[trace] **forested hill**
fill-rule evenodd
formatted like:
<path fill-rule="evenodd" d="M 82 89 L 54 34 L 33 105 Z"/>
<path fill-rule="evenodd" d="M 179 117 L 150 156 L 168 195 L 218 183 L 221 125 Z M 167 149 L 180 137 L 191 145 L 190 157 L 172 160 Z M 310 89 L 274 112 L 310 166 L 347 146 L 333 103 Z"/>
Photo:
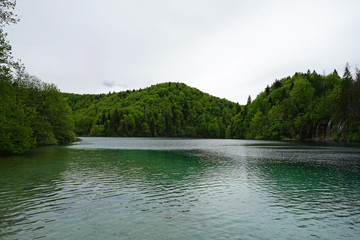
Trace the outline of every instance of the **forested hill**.
<path fill-rule="evenodd" d="M 360 72 L 356 69 L 353 75 L 348 65 L 346 65 L 345 72 L 341 78 L 335 70 L 332 74 L 325 76 L 320 75 L 315 72 L 297 73 L 294 76 L 275 81 L 271 87 L 267 86 L 264 92 L 260 93 L 253 102 L 249 99 L 248 103 L 239 114 L 235 116 L 232 122 L 233 133 L 235 138 L 258 139 L 290 139 L 324 141 L 360 141 Z"/>
<path fill-rule="evenodd" d="M 131 137 L 135 136 L 170 137 L 194 137 L 217 138 L 231 138 L 231 120 L 241 110 L 238 104 L 206 94 L 197 89 L 188 86 L 182 83 L 175 83 L 169 82 L 155 85 L 144 89 L 105 94 L 89 94 L 81 95 L 77 94 L 63 93 L 73 111 L 75 122 L 75 130 L 77 135 L 84 136 L 116 136 Z"/>
<path fill-rule="evenodd" d="M 125 91 L 117 93 L 84 95 L 63 93 L 74 113 L 76 134 L 82 136 L 148 136 L 226 138 L 257 139 L 266 139 L 281 140 L 288 139 L 320 141 L 343 141 L 347 142 L 360 141 L 360 72 L 356 69 L 353 75 L 347 64 L 344 74 L 341 78 L 336 70 L 327 76 L 320 75 L 315 72 L 297 73 L 290 77 L 277 80 L 258 95 L 252 103 L 250 96 L 247 104 L 242 106 L 224 99 L 217 98 L 181 83 L 166 83 L 158 84 L 142 90 Z"/>

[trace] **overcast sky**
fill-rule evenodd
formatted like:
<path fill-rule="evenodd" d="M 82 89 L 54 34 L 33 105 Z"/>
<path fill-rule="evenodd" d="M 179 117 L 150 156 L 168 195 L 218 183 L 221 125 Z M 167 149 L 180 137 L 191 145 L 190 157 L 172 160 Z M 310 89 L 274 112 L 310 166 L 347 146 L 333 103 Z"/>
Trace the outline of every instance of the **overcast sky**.
<path fill-rule="evenodd" d="M 360 1 L 354 0 L 323 1 L 319 0 L 278 1 L 210 0 L 33 0 L 18 0 L 15 11 L 21 20 L 18 24 L 7 27 L 8 37 L 12 46 L 14 58 L 20 58 L 27 68 L 28 72 L 46 82 L 55 83 L 63 92 L 84 93 L 105 93 L 112 91 L 143 88 L 162 82 L 181 82 L 216 96 L 244 104 L 250 94 L 253 99 L 275 80 L 292 75 L 296 72 L 305 72 L 309 69 L 328 74 L 336 68 L 341 75 L 347 62 L 353 67 L 360 65 Z"/>

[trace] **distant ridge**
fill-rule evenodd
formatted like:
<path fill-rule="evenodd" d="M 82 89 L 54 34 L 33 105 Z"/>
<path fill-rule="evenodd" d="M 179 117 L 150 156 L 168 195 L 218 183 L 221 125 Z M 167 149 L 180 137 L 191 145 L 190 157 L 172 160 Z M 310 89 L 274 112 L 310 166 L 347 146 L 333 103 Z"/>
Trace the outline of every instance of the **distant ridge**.
<path fill-rule="evenodd" d="M 75 132 L 81 136 L 124 136 L 131 137 L 135 136 L 168 137 L 192 137 L 215 138 L 231 138 L 231 119 L 241 110 L 239 105 L 227 100 L 212 96 L 197 89 L 190 87 L 183 83 L 168 82 L 154 85 L 144 89 L 123 91 L 121 92 L 105 94 L 79 94 L 63 93 L 74 113 L 75 125 Z"/>
<path fill-rule="evenodd" d="M 320 75 L 315 72 L 297 73 L 290 77 L 277 80 L 258 95 L 253 102 L 249 96 L 247 104 L 243 106 L 224 99 L 212 96 L 197 89 L 190 87 L 183 83 L 170 82 L 157 84 L 144 89 L 105 94 L 75 94 L 63 93 L 74 113 L 76 133 L 81 136 L 114 136 L 189 137 L 287 140 L 360 142 L 360 73 L 358 69 L 353 76 L 348 65 L 346 65 L 343 77 L 339 76 L 336 70 L 327 76 Z"/>

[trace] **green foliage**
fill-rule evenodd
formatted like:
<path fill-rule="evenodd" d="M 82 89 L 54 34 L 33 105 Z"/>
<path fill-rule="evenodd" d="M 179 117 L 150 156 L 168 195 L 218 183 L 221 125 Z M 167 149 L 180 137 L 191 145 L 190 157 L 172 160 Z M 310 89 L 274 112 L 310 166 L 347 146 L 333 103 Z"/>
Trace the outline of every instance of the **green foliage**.
<path fill-rule="evenodd" d="M 73 131 L 74 125 L 70 108 L 60 92 L 54 86 L 43 83 L 37 80 L 33 80 L 26 74 L 23 79 L 15 78 L 10 76 L 6 79 L 5 75 L 0 75 L 0 109 L 0 149 L 2 153 L 22 153 L 35 146 L 59 144 L 67 143 L 73 141 L 75 136 Z"/>
<path fill-rule="evenodd" d="M 24 66 L 17 62 L 13 61 L 11 54 L 11 47 L 2 28 L 7 24 L 17 22 L 16 15 L 11 12 L 15 5 L 15 1 L 1 0 L 0 5 L 0 104 L 0 154 L 18 154 L 23 153 L 33 147 L 43 145 L 49 145 L 61 143 L 65 143 L 73 141 L 75 136 L 73 132 L 74 125 L 71 110 L 64 98 L 54 85 L 49 85 L 26 73 Z"/>
<path fill-rule="evenodd" d="M 14 23 L 18 22 L 17 16 L 13 13 L 13 9 L 14 9 L 16 4 L 16 0 L 0 0 L 0 26 L 2 27 L 7 24 Z"/>
<path fill-rule="evenodd" d="M 241 107 L 227 100 L 217 98 L 181 83 L 173 83 L 169 82 L 155 85 L 148 88 L 135 91 L 126 91 L 118 93 L 94 95 L 84 95 L 64 93 L 64 95 L 72 109 L 74 113 L 75 125 L 75 130 L 78 135 L 87 136 L 122 136 L 131 137 L 135 136 L 186 137 L 225 138 L 227 128 L 231 123 L 232 118 Z M 232 136 L 228 129 L 227 137 Z"/>
<path fill-rule="evenodd" d="M 232 135 L 237 138 L 264 139 L 296 139 L 305 140 L 324 139 L 331 136 L 333 140 L 342 141 L 360 141 L 360 93 L 359 70 L 355 71 L 357 76 L 353 77 L 347 64 L 343 78 L 340 78 L 336 71 L 326 76 L 321 76 L 315 72 L 297 73 L 292 77 L 288 77 L 274 82 L 270 88 L 266 87 L 264 92 L 259 94 L 253 102 L 249 101 L 247 105 L 232 119 Z"/>
<path fill-rule="evenodd" d="M 8 78 L 4 75 L 0 75 L 0 142 L 0 153 L 4 153 L 8 152 L 15 153 L 22 153 L 28 150 L 34 145 L 33 132 L 30 126 L 30 123 L 24 111 L 24 107 L 20 100 L 18 100 L 16 96 L 16 92 Z"/>
<path fill-rule="evenodd" d="M 311 102 L 312 102 L 315 90 L 314 89 L 311 85 L 307 79 L 302 76 L 294 76 L 293 78 L 294 84 L 289 94 L 289 98 L 291 103 L 292 108 L 294 111 L 295 115 L 302 113 L 306 110 Z"/>

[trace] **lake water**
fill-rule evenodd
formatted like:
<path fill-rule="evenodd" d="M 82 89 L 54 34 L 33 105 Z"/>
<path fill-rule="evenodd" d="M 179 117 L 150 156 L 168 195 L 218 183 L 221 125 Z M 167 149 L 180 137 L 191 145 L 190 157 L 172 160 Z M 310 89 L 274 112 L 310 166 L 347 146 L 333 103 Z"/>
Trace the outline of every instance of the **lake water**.
<path fill-rule="evenodd" d="M 83 141 L 70 146 L 40 148 L 22 156 L 4 157 L 0 159 L 0 239 L 360 239 L 360 147 L 302 144 L 287 142 L 230 140 L 123 138 L 83 138 Z"/>

